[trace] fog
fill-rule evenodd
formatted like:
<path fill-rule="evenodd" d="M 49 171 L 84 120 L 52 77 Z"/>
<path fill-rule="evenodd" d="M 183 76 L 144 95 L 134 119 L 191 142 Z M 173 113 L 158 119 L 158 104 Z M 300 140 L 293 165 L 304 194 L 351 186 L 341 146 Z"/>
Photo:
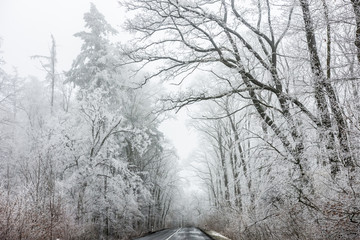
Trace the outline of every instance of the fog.
<path fill-rule="evenodd" d="M 229 0 L 153 0 L 89 1 L 1 0 L 0 8 L 0 239 L 132 239 L 142 237 L 146 239 L 217 239 L 305 239 L 358 239 L 360 235 L 359 176 L 360 96 L 359 68 L 360 58 L 360 4 L 356 1 L 261 0 L 240 2 Z"/>

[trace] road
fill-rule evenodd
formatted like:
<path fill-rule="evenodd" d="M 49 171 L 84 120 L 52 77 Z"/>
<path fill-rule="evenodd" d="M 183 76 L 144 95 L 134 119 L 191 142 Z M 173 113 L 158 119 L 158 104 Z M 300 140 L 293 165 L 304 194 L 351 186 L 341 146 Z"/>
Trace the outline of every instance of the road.
<path fill-rule="evenodd" d="M 183 227 L 185 228 L 171 229 L 166 229 L 144 237 L 136 239 L 137 240 L 212 240 L 212 239 L 197 228 L 191 227 Z"/>

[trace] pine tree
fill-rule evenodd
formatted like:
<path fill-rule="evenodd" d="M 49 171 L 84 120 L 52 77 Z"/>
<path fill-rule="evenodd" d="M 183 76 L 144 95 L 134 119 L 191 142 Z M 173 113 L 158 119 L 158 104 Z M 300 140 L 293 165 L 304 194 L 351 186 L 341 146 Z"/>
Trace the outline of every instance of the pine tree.
<path fill-rule="evenodd" d="M 82 31 L 75 34 L 74 36 L 80 38 L 83 42 L 80 53 L 73 63 L 71 69 L 67 73 L 67 82 L 72 82 L 82 90 L 93 92 L 95 88 L 100 88 L 114 96 L 118 85 L 116 81 L 118 76 L 116 64 L 118 57 L 117 51 L 114 45 L 110 42 L 109 37 L 111 35 L 116 35 L 117 31 L 107 22 L 102 14 L 98 10 L 94 4 L 91 3 L 90 12 L 84 14 L 85 26 L 90 31 Z"/>

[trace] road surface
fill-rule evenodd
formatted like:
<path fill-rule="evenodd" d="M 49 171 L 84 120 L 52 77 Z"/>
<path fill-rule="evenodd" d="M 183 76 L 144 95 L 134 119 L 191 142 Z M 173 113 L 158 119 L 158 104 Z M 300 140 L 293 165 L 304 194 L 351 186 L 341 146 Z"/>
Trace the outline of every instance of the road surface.
<path fill-rule="evenodd" d="M 212 239 L 197 228 L 191 227 L 185 227 L 187 228 L 169 229 L 163 230 L 147 236 L 141 238 L 135 239 L 138 240 L 212 240 Z"/>

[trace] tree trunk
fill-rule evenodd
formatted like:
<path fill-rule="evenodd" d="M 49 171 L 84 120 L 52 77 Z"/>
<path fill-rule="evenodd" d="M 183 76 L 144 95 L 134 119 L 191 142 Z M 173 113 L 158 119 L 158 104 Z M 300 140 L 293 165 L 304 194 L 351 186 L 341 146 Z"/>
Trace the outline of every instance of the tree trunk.
<path fill-rule="evenodd" d="M 351 0 L 351 2 L 353 7 L 354 15 L 355 13 L 356 31 L 355 39 L 354 43 L 357 49 L 357 58 L 360 65 L 360 0 Z"/>
<path fill-rule="evenodd" d="M 226 162 L 224 149 L 223 142 L 221 134 L 222 134 L 220 129 L 218 129 L 218 145 L 220 156 L 221 165 L 222 169 L 224 184 L 224 195 L 226 204 L 229 204 L 230 197 L 229 192 L 229 183 L 227 171 L 227 167 Z"/>
<path fill-rule="evenodd" d="M 320 59 L 318 53 L 313 23 L 310 12 L 308 0 L 299 0 L 302 8 L 307 42 L 310 58 L 311 69 L 314 76 L 315 92 L 315 96 L 323 128 L 320 130 L 328 134 L 327 148 L 330 155 L 329 159 L 332 166 L 331 174 L 335 177 L 339 169 L 338 164 L 339 160 L 336 156 L 336 151 L 334 131 L 329 108 L 330 108 L 337 126 L 337 137 L 340 144 L 340 156 L 344 166 L 352 170 L 354 166 L 348 144 L 348 131 L 342 111 L 334 89 L 329 81 L 324 74 L 321 65 Z M 326 100 L 326 95 L 329 100 L 329 105 Z"/>

